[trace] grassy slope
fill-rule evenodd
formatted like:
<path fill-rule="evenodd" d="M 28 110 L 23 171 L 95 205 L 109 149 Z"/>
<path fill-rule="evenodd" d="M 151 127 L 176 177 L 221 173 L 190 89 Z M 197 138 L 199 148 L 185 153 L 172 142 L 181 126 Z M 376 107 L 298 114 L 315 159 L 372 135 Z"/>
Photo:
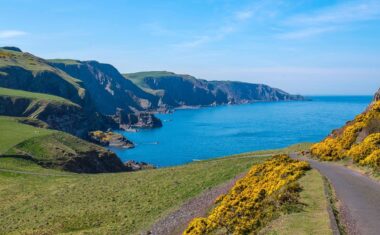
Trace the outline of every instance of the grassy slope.
<path fill-rule="evenodd" d="M 144 91 L 154 95 L 157 95 L 162 96 L 164 92 L 163 90 L 154 90 L 150 88 L 146 84 L 144 80 L 144 78 L 149 77 L 170 77 L 174 76 L 176 77 L 180 76 L 171 72 L 163 71 L 148 71 L 146 72 L 139 72 L 135 73 L 123 74 L 123 76 L 131 81 L 137 86 L 144 90 Z"/>
<path fill-rule="evenodd" d="M 301 195 L 301 202 L 305 204 L 303 211 L 281 216 L 281 217 L 271 223 L 263 232 L 263 234 L 282 234 L 286 235 L 299 234 L 332 234 L 332 231 L 330 227 L 329 215 L 327 209 L 327 200 L 324 191 L 324 184 L 322 176 L 316 170 L 312 170 L 299 180 L 299 181 L 303 188 Z"/>
<path fill-rule="evenodd" d="M 74 86 L 78 91 L 80 95 L 85 91 L 81 88 L 79 84 L 81 81 L 77 79 L 72 77 L 58 69 L 54 67 L 49 65 L 46 61 L 31 54 L 9 50 L 4 49 L 0 48 L 0 68 L 5 67 L 12 66 L 21 67 L 25 69 L 33 72 L 34 74 L 45 71 L 49 71 L 55 73 L 62 78 Z M 4 75 L 4 72 L 1 73 Z"/>
<path fill-rule="evenodd" d="M 57 96 L 42 93 L 30 92 L 21 90 L 11 89 L 0 87 L 0 96 L 18 97 L 23 98 L 31 99 L 36 100 L 43 100 L 47 101 L 60 102 L 67 103 L 73 105 L 77 105 L 64 98 Z"/>
<path fill-rule="evenodd" d="M 16 145 L 28 139 L 35 137 L 44 136 L 55 132 L 47 129 L 37 128 L 29 125 L 21 124 L 14 118 L 8 117 L 0 116 L 0 128 L 1 132 L 0 137 L 0 154 L 4 154 L 6 152 L 11 148 Z"/>
<path fill-rule="evenodd" d="M 34 231 L 38 233 L 74 232 L 86 230 L 91 233 L 105 233 L 128 234 L 135 233 L 147 227 L 164 214 L 169 212 L 186 200 L 198 194 L 204 190 L 219 184 L 246 170 L 254 163 L 259 162 L 264 158 L 251 158 L 239 159 L 227 158 L 223 160 L 199 162 L 177 167 L 129 173 L 88 175 L 56 176 L 48 176 L 28 175 L 0 172 L 0 197 L 3 203 L 0 203 L 0 227 L 7 233 L 12 231 L 25 232 Z M 0 166 L 4 166 L 10 169 L 19 169 L 19 160 L 0 158 Z M 24 162 L 26 169 L 36 172 L 43 171 L 37 166 Z"/>

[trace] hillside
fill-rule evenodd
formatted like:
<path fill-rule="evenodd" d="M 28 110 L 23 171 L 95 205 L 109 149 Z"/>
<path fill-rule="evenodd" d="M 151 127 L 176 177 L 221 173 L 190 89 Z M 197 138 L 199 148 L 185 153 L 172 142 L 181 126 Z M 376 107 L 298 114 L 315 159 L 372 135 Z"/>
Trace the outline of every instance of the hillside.
<path fill-rule="evenodd" d="M 151 114 L 142 111 L 135 94 L 147 94 L 121 76 L 112 66 L 93 62 L 85 62 L 76 75 L 81 79 L 71 76 L 46 60 L 24 52 L 17 48 L 6 47 L 0 49 L 0 87 L 14 89 L 2 95 L 1 106 L 3 110 L 1 115 L 22 116 L 31 116 L 48 123 L 51 128 L 62 130 L 83 138 L 87 138 L 87 132 L 94 130 L 105 130 L 109 128 L 152 127 L 157 127 L 163 124 Z M 65 63 L 69 66 L 82 64 L 78 61 L 68 60 L 60 60 L 60 64 Z M 42 94 L 47 94 L 62 98 L 67 102 L 57 102 Z M 29 91 L 35 93 L 42 93 L 35 97 L 30 93 L 16 94 L 16 90 Z M 115 83 L 111 87 L 110 82 L 116 80 L 123 84 Z M 117 95 L 121 92 L 126 96 Z M 110 89 L 115 87 L 115 91 Z M 106 116 L 110 114 L 116 116 Z"/>
<path fill-rule="evenodd" d="M 1 131 L 0 140 L 1 145 L 0 150 L 0 163 L 2 158 L 20 159 L 37 164 L 46 168 L 51 168 L 80 173 L 90 173 L 111 172 L 126 171 L 127 169 L 115 154 L 99 146 L 90 143 L 63 132 L 34 127 L 20 123 L 20 120 L 16 118 L 0 116 L 0 127 Z"/>
<path fill-rule="evenodd" d="M 363 113 L 356 116 L 354 120 L 350 121 L 343 127 L 333 131 L 332 133 L 321 142 L 312 146 L 311 151 L 312 155 L 322 160 L 334 161 L 344 159 L 349 159 L 356 164 L 363 166 L 367 166 L 380 173 L 380 107 L 379 92 L 377 92 L 374 97 L 373 101 Z"/>
<path fill-rule="evenodd" d="M 230 81 L 209 81 L 198 79 L 189 75 L 181 75 L 169 72 L 161 71 L 153 72 L 144 72 L 125 74 L 124 76 L 146 91 L 160 98 L 159 107 L 166 107 L 170 108 L 184 106 L 202 106 L 226 104 L 239 104 L 264 101 L 277 101 L 300 100 L 304 100 L 303 96 L 291 95 L 279 89 L 274 88 L 261 84 L 254 84 Z"/>
<path fill-rule="evenodd" d="M 10 89 L 0 87 L 0 115 L 22 117 L 37 119 L 45 123 L 45 127 L 63 131 L 70 133 L 74 135 L 86 138 L 89 130 L 105 129 L 113 125 L 112 123 L 103 117 L 96 114 L 91 115 L 87 115 L 81 106 L 61 97 L 39 93 L 20 90 Z"/>
<path fill-rule="evenodd" d="M 46 60 L 35 56 L 29 53 L 23 53 L 20 49 L 7 47 L 5 48 L 0 48 L 0 86 L 3 87 L 50 94 L 62 97 L 80 105 L 84 105 L 88 103 L 88 98 L 86 94 L 86 91 L 79 80 L 72 77 L 60 70 L 48 64 Z"/>
<path fill-rule="evenodd" d="M 62 172 L 42 168 L 32 162 L 20 159 L 0 158 L 0 196 L 5 203 L 0 203 L 0 215 L 4 215 L 0 221 L 0 226 L 3 233 L 19 233 L 50 234 L 60 233 L 81 234 L 85 233 L 98 234 L 138 234 L 149 229 L 154 222 L 172 212 L 188 200 L 221 184 L 248 170 L 253 165 L 263 162 L 267 157 L 260 157 L 260 153 L 248 153 L 243 155 L 198 162 L 176 167 L 127 173 L 90 175 L 86 174 L 68 174 L 62 175 Z M 323 221 L 308 229 L 329 229 L 327 217 L 320 218 L 320 214 L 326 216 L 326 208 L 315 210 L 313 205 L 306 204 L 305 208 L 311 219 L 310 222 Z M 320 196 L 320 201 L 312 201 L 313 203 L 326 202 L 324 197 Z M 318 189 L 323 187 L 320 179 L 320 183 L 314 184 Z M 289 150 L 277 150 L 273 153 L 286 152 Z M 310 187 L 305 193 L 314 193 Z M 25 173 L 13 173 L 9 171 L 20 171 Z M 323 190 L 316 194 L 323 194 Z"/>
<path fill-rule="evenodd" d="M 114 114 L 118 107 L 126 111 L 131 110 L 144 111 L 142 110 L 153 109 L 157 107 L 158 98 L 151 94 L 145 92 L 129 80 L 125 79 L 112 65 L 96 62 L 98 61 L 86 61 L 64 60 L 49 60 L 49 64 L 62 70 L 74 77 L 81 80 L 92 98 L 98 110 L 105 114 Z"/>

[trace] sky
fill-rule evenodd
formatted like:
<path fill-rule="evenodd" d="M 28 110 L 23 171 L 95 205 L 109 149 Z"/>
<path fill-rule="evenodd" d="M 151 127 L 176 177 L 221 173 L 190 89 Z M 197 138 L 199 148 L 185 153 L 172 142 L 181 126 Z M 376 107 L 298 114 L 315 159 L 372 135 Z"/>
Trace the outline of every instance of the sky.
<path fill-rule="evenodd" d="M 50 0 L 0 0 L 0 46 L 17 46 L 23 50 L 44 58 L 69 58 L 83 60 L 96 60 L 114 65 L 122 73 L 142 71 L 165 70 L 209 80 L 235 80 L 256 83 L 263 83 L 293 93 L 308 95 L 372 95 L 380 86 L 380 0 L 346 1 L 271 0 L 265 1 L 253 0 L 78 0 L 54 1 Z"/>

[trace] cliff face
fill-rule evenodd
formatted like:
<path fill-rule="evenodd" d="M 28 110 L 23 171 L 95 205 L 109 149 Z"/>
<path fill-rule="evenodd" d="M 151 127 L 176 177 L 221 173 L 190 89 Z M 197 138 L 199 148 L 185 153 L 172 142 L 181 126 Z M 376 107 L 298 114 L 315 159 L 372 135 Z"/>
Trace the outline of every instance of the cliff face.
<path fill-rule="evenodd" d="M 125 77 L 129 79 L 146 91 L 151 93 L 160 98 L 158 106 L 163 107 L 196 106 L 202 106 L 224 104 L 238 104 L 262 101 L 277 101 L 300 100 L 305 100 L 302 96 L 289 94 L 281 90 L 261 84 L 253 84 L 240 82 L 224 81 L 209 81 L 198 79 L 188 75 L 180 75 L 168 72 L 140 72 L 142 73 L 126 74 Z"/>
<path fill-rule="evenodd" d="M 0 48 L 0 87 L 10 88 L 19 90 L 49 94 L 65 98 L 78 105 L 78 107 L 63 105 L 52 105 L 51 102 L 35 102 L 17 99 L 10 100 L 6 98 L 2 100 L 3 115 L 7 115 L 16 116 L 22 114 L 21 116 L 35 116 L 41 120 L 47 122 L 51 128 L 62 130 L 81 137 L 87 137 L 86 131 L 97 130 L 105 130 L 109 128 L 119 128 L 118 124 L 111 117 L 105 116 L 109 114 L 115 114 L 117 108 L 122 108 L 132 116 L 140 116 L 136 111 L 143 110 L 151 106 L 151 100 L 156 103 L 155 97 L 143 91 L 121 75 L 116 69 L 109 65 L 92 61 L 86 62 L 71 61 L 49 62 L 31 54 L 22 52 L 20 49 L 8 48 Z M 33 108 L 38 111 L 38 115 L 32 112 L 26 112 L 26 108 Z M 71 76 L 57 67 L 61 67 L 77 77 Z M 20 104 L 25 102 L 25 106 Z M 145 114 L 152 116 L 154 114 Z M 32 107 L 28 106 L 33 103 Z M 12 107 L 18 105 L 20 107 Z"/>
<path fill-rule="evenodd" d="M 91 130 L 105 129 L 113 124 L 102 117 L 95 113 L 91 116 L 87 115 L 79 105 L 62 102 L 43 100 L 36 100 L 28 98 L 20 97 L 0 96 L 0 115 L 23 117 L 27 117 L 40 120 L 46 123 L 49 128 L 63 131 L 83 138 L 87 138 L 87 133 Z"/>
<path fill-rule="evenodd" d="M 94 61 L 69 61 L 71 62 L 60 60 L 51 60 L 50 64 L 64 71 L 73 77 L 80 79 L 94 102 L 98 110 L 105 114 L 114 114 L 118 108 L 124 109 L 126 111 L 141 111 L 149 109 L 153 109 L 157 107 L 158 98 L 151 94 L 145 92 L 130 81 L 126 79 L 112 66 L 108 64 L 105 64 Z"/>

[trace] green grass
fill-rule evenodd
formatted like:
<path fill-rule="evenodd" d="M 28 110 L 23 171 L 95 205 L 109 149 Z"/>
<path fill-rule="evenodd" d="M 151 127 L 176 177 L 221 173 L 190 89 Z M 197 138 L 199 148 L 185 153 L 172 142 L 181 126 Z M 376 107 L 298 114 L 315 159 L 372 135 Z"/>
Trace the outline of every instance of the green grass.
<path fill-rule="evenodd" d="M 268 157 L 260 157 L 254 152 L 241 155 L 191 163 L 182 166 L 128 173 L 96 174 L 78 174 L 43 168 L 31 161 L 0 156 L 0 233 L 43 234 L 67 233 L 110 234 L 135 234 L 147 229 L 157 220 L 179 207 L 182 203 L 205 190 L 223 183 L 241 173 L 246 171 L 254 164 L 261 162 Z M 5 131 L 0 136 L 1 147 L 3 152 L 12 148 L 21 150 L 48 160 L 55 157 L 54 153 L 57 149 L 64 149 L 68 152 L 72 149 L 86 148 L 82 143 L 70 140 L 65 134 L 48 130 L 17 123 L 15 119 L 7 117 L 0 117 L 0 129 Z M 289 151 L 284 149 L 266 152 L 276 153 Z M 22 171 L 22 173 L 8 171 Z"/>
<path fill-rule="evenodd" d="M 300 201 L 305 205 L 302 211 L 284 215 L 274 221 L 261 232 L 261 234 L 272 234 L 291 235 L 298 234 L 296 235 L 307 234 L 332 234 L 327 206 L 328 204 L 324 190 L 324 184 L 322 176 L 315 170 L 311 170 L 303 177 L 299 181 L 304 190 L 300 194 Z"/>
<path fill-rule="evenodd" d="M 64 98 L 57 96 L 42 93 L 30 92 L 21 90 L 11 89 L 0 87 L 0 96 L 18 97 L 23 98 L 31 99 L 36 100 L 43 100 L 50 101 L 67 103 L 73 105 L 77 105 Z"/>
<path fill-rule="evenodd" d="M 0 47 L 0 68 L 12 66 L 21 67 L 32 72 L 34 74 L 41 72 L 47 71 L 52 72 L 56 74 L 74 86 L 78 90 L 78 94 L 81 95 L 84 93 L 84 89 L 80 87 L 79 83 L 81 83 L 81 81 L 77 79 L 70 76 L 64 72 L 48 64 L 49 63 L 45 60 L 28 53 L 19 52 L 11 50 L 7 50 Z M 0 76 L 4 76 L 6 72 L 1 72 Z"/>
<path fill-rule="evenodd" d="M 0 128 L 1 132 L 0 137 L 0 154 L 4 154 L 6 152 L 11 148 L 16 145 L 24 141 L 34 137 L 45 136 L 50 134 L 54 132 L 54 131 L 46 129 L 38 128 L 28 125 L 19 123 L 15 118 L 10 117 L 0 116 Z"/>
<path fill-rule="evenodd" d="M 206 189 L 220 184 L 251 167 L 255 163 L 261 162 L 264 158 L 253 158 L 239 159 L 227 158 L 224 160 L 199 162 L 176 167 L 130 173 L 83 175 L 72 174 L 72 176 L 47 176 L 16 174 L 0 171 L 0 196 L 2 203 L 0 203 L 0 227 L 4 233 L 16 232 L 21 233 L 39 233 L 86 232 L 90 234 L 135 234 L 149 227 L 157 219 L 173 210 L 186 200 L 197 195 Z M 0 158 L 0 165 L 5 165 L 13 170 L 20 163 Z M 25 167 L 34 171 L 39 171 L 43 170 L 29 161 Z M 6 160 L 6 164 L 1 164 Z"/>
<path fill-rule="evenodd" d="M 71 59 L 49 59 L 46 61 L 53 63 L 60 63 L 68 65 L 80 65 L 80 61 Z"/>

